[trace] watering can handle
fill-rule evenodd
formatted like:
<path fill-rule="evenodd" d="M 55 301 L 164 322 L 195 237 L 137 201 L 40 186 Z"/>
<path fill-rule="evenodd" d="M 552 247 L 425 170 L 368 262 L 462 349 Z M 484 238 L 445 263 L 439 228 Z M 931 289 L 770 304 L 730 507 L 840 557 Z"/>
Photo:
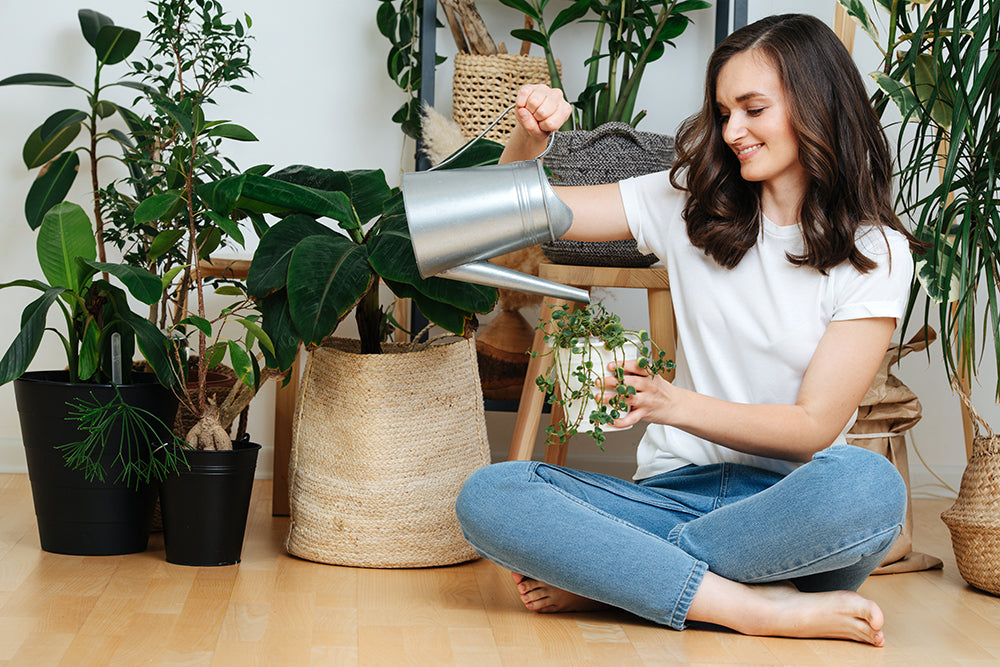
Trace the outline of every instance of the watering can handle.
<path fill-rule="evenodd" d="M 481 139 L 508 113 L 516 106 L 512 104 L 507 107 L 477 136 L 465 144 L 461 148 L 441 162 L 426 171 L 432 171 L 441 167 L 449 163 L 458 157 L 474 144 Z M 553 144 L 555 132 L 551 132 L 549 137 L 547 146 L 544 151 L 534 159 L 540 159 L 549 152 Z"/>

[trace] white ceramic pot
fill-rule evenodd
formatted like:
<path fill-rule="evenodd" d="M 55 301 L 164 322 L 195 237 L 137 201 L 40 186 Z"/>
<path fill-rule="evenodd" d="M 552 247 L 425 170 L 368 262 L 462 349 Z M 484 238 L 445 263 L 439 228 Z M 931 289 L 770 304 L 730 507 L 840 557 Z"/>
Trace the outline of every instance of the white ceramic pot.
<path fill-rule="evenodd" d="M 639 348 L 637 342 L 627 341 L 624 346 L 612 350 L 606 348 L 601 338 L 591 337 L 588 345 L 575 348 L 559 348 L 556 352 L 556 361 L 562 396 L 566 398 L 578 392 L 584 384 L 574 371 L 588 361 L 593 365 L 588 374 L 589 393 L 575 400 L 570 400 L 564 407 L 566 424 L 573 424 L 583 415 L 576 429 L 580 434 L 594 431 L 594 424 L 590 422 L 589 415 L 600 406 L 593 395 L 598 389 L 594 383 L 598 379 L 613 374 L 606 369 L 611 362 L 620 363 L 638 358 Z M 602 431 L 607 432 L 625 430 L 632 427 L 618 428 L 610 425 L 602 426 Z"/>

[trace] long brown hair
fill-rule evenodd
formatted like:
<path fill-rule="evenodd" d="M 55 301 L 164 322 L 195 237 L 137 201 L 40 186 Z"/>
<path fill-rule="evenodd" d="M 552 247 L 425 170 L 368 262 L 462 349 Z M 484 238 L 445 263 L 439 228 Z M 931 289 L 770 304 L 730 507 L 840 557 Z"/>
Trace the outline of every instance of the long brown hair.
<path fill-rule="evenodd" d="M 799 142 L 799 161 L 809 176 L 807 190 L 799 212 L 805 247 L 802 255 L 788 257 L 792 263 L 825 271 L 847 260 L 860 271 L 867 272 L 877 265 L 855 246 L 855 233 L 861 225 L 888 226 L 905 234 L 915 250 L 921 246 L 904 228 L 893 211 L 891 190 L 892 164 L 888 142 L 851 56 L 833 32 L 819 19 L 805 14 L 787 14 L 765 18 L 734 32 L 717 46 L 708 63 L 703 109 L 683 123 L 676 137 L 677 157 L 671 173 L 672 184 L 690 193 L 683 213 L 690 241 L 727 269 L 736 266 L 757 240 L 760 229 L 760 184 L 742 179 L 737 157 L 723 139 L 715 89 L 721 68 L 736 55 L 753 49 L 766 58 L 776 70 L 789 102 L 789 117 Z"/>

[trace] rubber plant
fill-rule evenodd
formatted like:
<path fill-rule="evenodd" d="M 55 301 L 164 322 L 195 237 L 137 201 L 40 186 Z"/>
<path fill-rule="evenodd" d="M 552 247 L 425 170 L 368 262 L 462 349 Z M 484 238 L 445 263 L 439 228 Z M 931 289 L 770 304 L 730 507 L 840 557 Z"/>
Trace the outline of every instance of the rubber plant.
<path fill-rule="evenodd" d="M 87 8 L 77 12 L 81 33 L 95 55 L 92 83 L 85 87 L 57 74 L 29 73 L 11 76 L 0 81 L 0 86 L 25 85 L 70 88 L 82 93 L 86 105 L 54 112 L 28 137 L 21 152 L 26 168 L 39 172 L 27 195 L 24 208 L 27 225 L 37 232 L 37 261 L 45 280 L 21 279 L 1 284 L 0 288 L 25 287 L 42 293 L 22 311 L 20 331 L 0 362 L 0 385 L 22 377 L 35 357 L 46 329 L 55 332 L 65 352 L 68 381 L 75 383 L 126 384 L 133 382 L 131 360 L 137 346 L 164 386 L 176 386 L 170 339 L 150 321 L 132 310 L 126 291 L 143 304 L 156 304 L 164 292 L 161 277 L 128 262 L 108 261 L 103 236 L 107 230 L 100 197 L 101 172 L 98 167 L 107 159 L 119 159 L 129 137 L 109 125 L 114 118 L 124 119 L 131 111 L 105 97 L 109 89 L 126 84 L 103 82 L 106 69 L 122 64 L 141 40 L 138 31 L 114 25 L 110 18 Z M 120 400 L 101 406 L 76 405 L 82 426 L 104 424 L 98 431 L 106 430 L 108 416 L 116 415 L 123 423 L 137 420 L 140 428 L 153 432 L 161 425 L 149 422 L 154 416 L 139 414 L 125 404 Z M 177 464 L 172 456 L 162 460 L 151 457 L 142 465 L 123 451 L 126 461 L 123 471 L 127 483 L 164 475 Z M 89 478 L 103 478 L 103 471 L 94 465 L 94 450 L 85 441 L 65 449 L 68 464 L 86 471 Z M 88 169 L 92 193 L 82 205 L 66 199 L 81 167 L 81 155 Z M 63 328 L 47 328 L 47 316 L 54 305 L 62 313 Z M 111 283 L 113 277 L 123 288 Z"/>
<path fill-rule="evenodd" d="M 394 326 L 391 303 L 383 304 L 382 284 L 396 297 L 411 299 L 429 321 L 456 335 L 471 335 L 477 325 L 476 314 L 490 312 L 498 296 L 494 288 L 434 277 L 424 279 L 419 275 L 410 240 L 400 189 L 389 186 L 382 170 L 337 171 L 298 165 L 267 174 L 250 172 L 215 183 L 213 190 L 228 196 L 215 198 L 218 215 L 239 215 L 250 212 L 271 214 L 279 219 L 262 236 L 250 264 L 247 287 L 263 314 L 262 327 L 273 344 L 273 353 L 267 352 L 268 367 L 284 373 L 295 360 L 300 346 L 315 347 L 334 332 L 341 321 L 353 312 L 357 322 L 362 354 L 377 354 Z M 495 163 L 502 147 L 490 141 L 466 151 L 447 168 Z"/>
<path fill-rule="evenodd" d="M 593 23 L 595 27 L 592 52 L 583 64 L 587 69 L 586 85 L 574 103 L 576 113 L 563 129 L 591 130 L 610 121 L 626 122 L 635 127 L 645 115 L 645 111 L 635 112 L 636 97 L 647 66 L 664 56 L 666 46 L 683 33 L 692 21 L 687 13 L 711 7 L 711 3 L 701 0 L 575 0 L 547 22 L 545 10 L 549 0 L 499 0 L 502 4 L 522 12 L 536 23 L 535 28 L 520 28 L 511 31 L 512 37 L 542 46 L 553 86 L 566 92 L 558 69 L 552 43 L 553 34 L 565 26 L 579 22 Z"/>
<path fill-rule="evenodd" d="M 622 364 L 628 359 L 637 359 L 638 366 L 653 376 L 674 368 L 674 361 L 666 359 L 665 351 L 657 349 L 645 330 L 625 330 L 618 315 L 605 309 L 602 304 L 596 303 L 585 308 L 564 304 L 552 310 L 549 318 L 541 322 L 537 328 L 543 332 L 551 362 L 535 380 L 536 386 L 546 394 L 548 403 L 563 407 L 564 418 L 546 429 L 549 443 L 564 442 L 577 433 L 587 433 L 602 450 L 607 428 L 628 410 L 626 398 L 635 394 L 635 388 L 627 384 Z M 598 390 L 597 383 L 610 373 L 618 382 L 614 396 L 606 403 L 597 401 L 594 396 Z M 617 365 L 612 373 L 605 366 L 612 361 Z M 537 357 L 539 353 L 533 350 L 532 356 Z"/>

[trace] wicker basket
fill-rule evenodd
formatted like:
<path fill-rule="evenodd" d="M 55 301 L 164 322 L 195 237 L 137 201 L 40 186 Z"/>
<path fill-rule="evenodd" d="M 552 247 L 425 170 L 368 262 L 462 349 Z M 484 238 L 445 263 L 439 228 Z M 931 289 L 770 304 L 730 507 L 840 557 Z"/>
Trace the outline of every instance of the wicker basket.
<path fill-rule="evenodd" d="M 409 345 L 383 345 L 384 354 L 359 354 L 357 340 L 335 339 L 310 353 L 300 390 L 295 418 L 289 475 L 291 524 L 285 546 L 291 555 L 331 564 L 386 568 L 440 566 L 474 559 L 478 555 L 464 539 L 453 506 L 465 478 L 490 461 L 474 340 L 469 338 L 408 353 Z"/>
<path fill-rule="evenodd" d="M 631 177 L 668 169 L 674 161 L 674 139 L 667 135 L 637 131 L 627 123 L 609 122 L 591 131 L 556 132 L 552 147 L 544 159 L 546 167 L 552 171 L 550 182 L 554 185 L 595 185 L 615 182 Z M 540 246 L 546 258 L 555 263 L 575 265 L 627 267 L 647 267 L 658 261 L 656 255 L 639 253 L 635 239 L 600 242 L 591 242 L 557 239 Z"/>
<path fill-rule="evenodd" d="M 963 474 L 958 498 L 952 507 L 940 516 L 951 532 L 952 544 L 960 574 L 970 585 L 996 595 L 1000 595 L 1000 439 L 974 410 L 965 392 L 958 390 L 972 417 L 975 435 L 972 455 Z M 980 424 L 986 435 L 980 433 Z"/>
<path fill-rule="evenodd" d="M 452 117 L 467 137 L 476 137 L 509 106 L 514 103 L 517 92 L 522 85 L 543 83 L 550 84 L 550 78 L 545 58 L 513 54 L 475 55 L 459 53 L 454 58 Z M 516 122 L 514 114 L 508 114 L 486 134 L 485 138 L 501 143 L 505 143 Z"/>

